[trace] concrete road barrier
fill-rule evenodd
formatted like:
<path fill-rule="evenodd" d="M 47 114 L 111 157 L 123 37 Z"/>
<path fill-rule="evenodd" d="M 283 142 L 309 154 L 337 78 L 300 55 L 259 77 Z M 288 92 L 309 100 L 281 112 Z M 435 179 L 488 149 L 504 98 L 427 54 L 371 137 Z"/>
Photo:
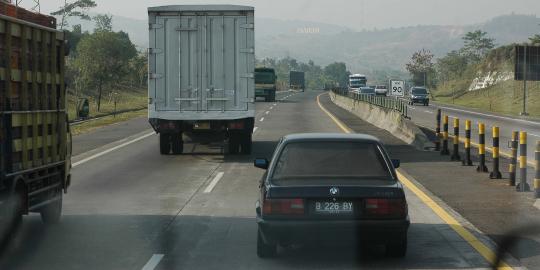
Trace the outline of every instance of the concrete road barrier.
<path fill-rule="evenodd" d="M 462 162 L 463 165 L 466 166 L 472 166 L 473 164 L 471 158 L 471 122 L 470 120 L 466 120 L 465 125 L 465 140 L 464 144 L 465 152 L 465 158 Z"/>
<path fill-rule="evenodd" d="M 412 121 L 408 119 L 399 111 L 385 108 L 362 101 L 357 100 L 330 92 L 329 94 L 333 102 L 338 106 L 354 114 L 363 120 L 368 122 L 382 129 L 386 130 L 396 137 L 418 149 L 423 150 L 427 147 L 432 146 L 432 144 L 427 137 Z"/>

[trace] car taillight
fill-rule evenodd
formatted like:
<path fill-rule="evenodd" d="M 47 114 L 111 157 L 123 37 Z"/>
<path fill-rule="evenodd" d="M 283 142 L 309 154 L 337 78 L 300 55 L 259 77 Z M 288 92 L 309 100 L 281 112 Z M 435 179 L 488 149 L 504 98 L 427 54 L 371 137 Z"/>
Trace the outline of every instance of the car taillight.
<path fill-rule="evenodd" d="M 295 215 L 304 214 L 304 199 L 265 199 L 263 203 L 263 215 Z"/>
<path fill-rule="evenodd" d="M 407 212 L 407 204 L 404 198 L 393 198 L 389 199 L 385 198 L 370 198 L 365 200 L 365 212 L 368 216 L 381 217 L 402 217 L 406 216 Z"/>

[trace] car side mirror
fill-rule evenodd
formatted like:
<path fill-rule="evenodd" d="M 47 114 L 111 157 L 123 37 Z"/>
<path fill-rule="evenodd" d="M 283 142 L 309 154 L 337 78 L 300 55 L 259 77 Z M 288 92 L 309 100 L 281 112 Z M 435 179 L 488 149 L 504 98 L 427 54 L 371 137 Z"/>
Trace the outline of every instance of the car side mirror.
<path fill-rule="evenodd" d="M 266 158 L 256 158 L 254 161 L 254 166 L 258 168 L 264 169 L 268 169 L 269 162 L 268 161 Z"/>
<path fill-rule="evenodd" d="M 391 160 L 394 168 L 399 168 L 400 166 L 400 160 L 398 159 L 393 159 Z"/>

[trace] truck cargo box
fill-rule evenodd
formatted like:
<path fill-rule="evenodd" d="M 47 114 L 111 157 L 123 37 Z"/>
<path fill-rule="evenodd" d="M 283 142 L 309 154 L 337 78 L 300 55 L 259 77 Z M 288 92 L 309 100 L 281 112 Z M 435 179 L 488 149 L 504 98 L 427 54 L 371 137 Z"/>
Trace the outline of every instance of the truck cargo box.
<path fill-rule="evenodd" d="M 178 5 L 178 6 L 149 7 L 149 37 L 150 41 L 149 56 L 149 117 L 172 120 L 192 120 L 235 119 L 254 117 L 254 11 L 252 7 L 229 5 Z"/>

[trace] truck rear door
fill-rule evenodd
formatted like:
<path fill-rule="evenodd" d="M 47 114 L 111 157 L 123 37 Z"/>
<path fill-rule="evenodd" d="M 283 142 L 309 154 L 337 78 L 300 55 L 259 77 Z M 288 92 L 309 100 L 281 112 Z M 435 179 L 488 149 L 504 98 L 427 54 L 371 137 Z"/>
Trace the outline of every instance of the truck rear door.
<path fill-rule="evenodd" d="M 249 89 L 253 89 L 254 80 L 253 17 L 237 15 L 223 15 L 217 16 L 195 15 L 191 16 L 182 15 L 178 16 L 157 16 L 155 29 L 156 47 L 152 49 L 155 60 L 155 80 L 155 104 L 157 111 L 243 111 L 248 110 L 248 104 L 251 98 Z"/>

